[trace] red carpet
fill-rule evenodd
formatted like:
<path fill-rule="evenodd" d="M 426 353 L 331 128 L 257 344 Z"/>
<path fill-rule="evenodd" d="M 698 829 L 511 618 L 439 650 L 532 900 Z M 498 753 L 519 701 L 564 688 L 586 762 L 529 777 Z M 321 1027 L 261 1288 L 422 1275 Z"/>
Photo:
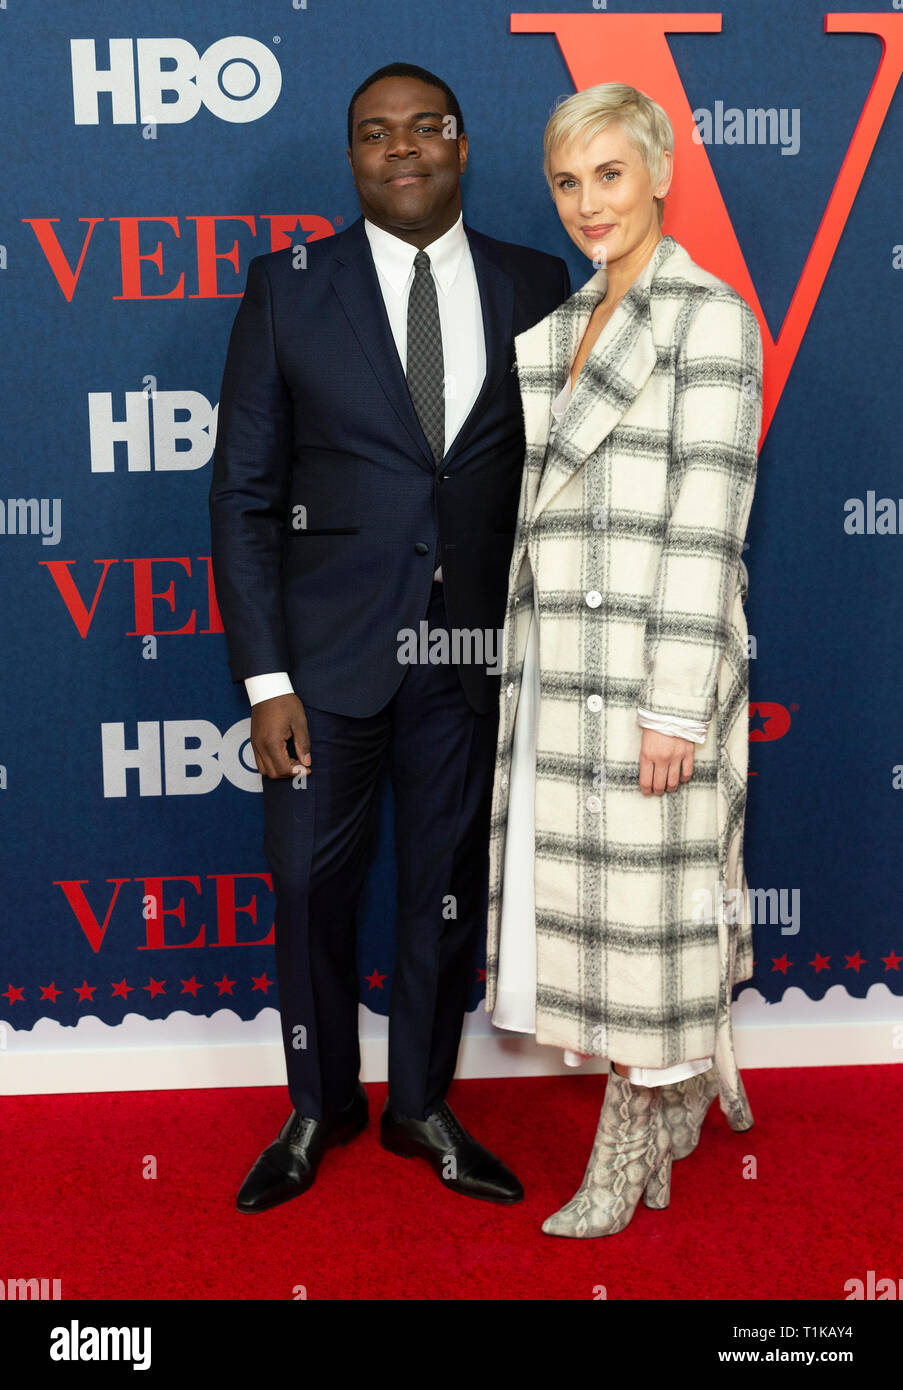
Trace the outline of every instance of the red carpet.
<path fill-rule="evenodd" d="M 234 1192 L 261 1148 L 273 1138 L 289 1110 L 283 1088 L 23 1097 L 3 1100 L 2 1185 L 4 1208 L 0 1276 L 61 1278 L 63 1298 L 290 1300 L 299 1284 L 311 1299 L 591 1299 L 600 1284 L 610 1299 L 844 1299 L 846 1280 L 903 1276 L 903 1165 L 900 1158 L 903 1066 L 745 1071 L 744 1077 L 757 1126 L 744 1135 L 730 1132 L 716 1102 L 710 1110 L 697 1152 L 674 1166 L 671 1207 L 665 1212 L 638 1211 L 627 1230 L 609 1238 L 581 1241 L 548 1238 L 538 1229 L 544 1217 L 572 1196 L 582 1176 L 601 1104 L 603 1078 L 592 1076 L 456 1082 L 449 1099 L 466 1126 L 515 1168 L 528 1192 L 524 1203 L 502 1208 L 447 1193 L 426 1165 L 387 1154 L 378 1146 L 378 1117 L 387 1088 L 370 1085 L 371 1127 L 351 1145 L 326 1154 L 316 1186 L 302 1198 L 257 1217 L 234 1210 Z M 757 1179 L 742 1177 L 747 1154 L 757 1159 Z M 156 1159 L 156 1179 L 141 1177 L 149 1155 Z"/>

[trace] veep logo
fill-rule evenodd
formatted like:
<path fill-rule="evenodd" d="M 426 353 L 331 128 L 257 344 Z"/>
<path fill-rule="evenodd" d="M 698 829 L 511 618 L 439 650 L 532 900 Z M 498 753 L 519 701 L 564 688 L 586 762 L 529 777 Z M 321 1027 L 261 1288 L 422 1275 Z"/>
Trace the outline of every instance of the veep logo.
<path fill-rule="evenodd" d="M 235 124 L 257 120 L 269 112 L 280 95 L 282 80 L 280 67 L 273 53 L 258 41 L 246 36 L 230 36 L 212 43 L 201 56 L 187 40 L 177 38 L 109 39 L 109 67 L 99 68 L 94 39 L 70 39 L 74 114 L 75 124 L 100 124 L 98 94 L 110 92 L 113 124 L 135 124 L 138 118 L 136 110 L 136 82 L 142 124 L 185 123 L 197 114 L 202 104 L 216 117 Z"/>
<path fill-rule="evenodd" d="M 205 466 L 211 458 L 215 443 L 218 410 L 198 391 L 156 391 L 154 377 L 147 377 L 145 391 L 124 393 L 124 418 L 114 418 L 113 394 L 108 392 L 88 392 L 91 472 L 115 472 L 117 443 L 122 447 L 128 472 L 191 471 Z"/>
<path fill-rule="evenodd" d="M 247 717 L 233 725 L 222 736 L 214 723 L 204 720 L 138 721 L 136 746 L 126 747 L 125 723 L 102 723 L 101 730 L 104 798 L 127 797 L 127 770 L 138 770 L 138 796 L 205 794 L 217 789 L 224 775 L 238 789 L 260 793 L 262 784 L 249 744 L 251 719 Z"/>

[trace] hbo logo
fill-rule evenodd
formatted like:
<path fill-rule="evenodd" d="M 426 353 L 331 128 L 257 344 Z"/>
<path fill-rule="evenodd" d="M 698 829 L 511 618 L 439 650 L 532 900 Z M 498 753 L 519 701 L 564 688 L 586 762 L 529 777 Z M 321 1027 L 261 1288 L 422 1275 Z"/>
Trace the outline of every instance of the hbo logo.
<path fill-rule="evenodd" d="M 109 68 L 98 68 L 93 39 L 70 39 L 75 124 L 99 124 L 99 93 L 111 94 L 113 124 L 136 124 L 136 61 L 141 123 L 184 123 L 196 115 L 202 104 L 216 117 L 232 123 L 244 123 L 258 119 L 271 110 L 281 92 L 281 70 L 273 53 L 261 43 L 246 36 L 230 36 L 215 42 L 200 56 L 192 44 L 180 38 L 127 39 L 109 39 Z M 176 66 L 161 67 L 164 61 Z"/>
<path fill-rule="evenodd" d="M 222 734 L 214 724 L 206 720 L 144 721 L 138 721 L 135 740 L 127 737 L 124 723 L 101 723 L 104 798 L 126 797 L 129 792 L 127 773 L 131 770 L 137 775 L 138 796 L 142 797 L 207 794 L 216 789 L 224 776 L 241 791 L 262 792 L 262 783 L 250 744 L 250 717 L 245 717 Z"/>

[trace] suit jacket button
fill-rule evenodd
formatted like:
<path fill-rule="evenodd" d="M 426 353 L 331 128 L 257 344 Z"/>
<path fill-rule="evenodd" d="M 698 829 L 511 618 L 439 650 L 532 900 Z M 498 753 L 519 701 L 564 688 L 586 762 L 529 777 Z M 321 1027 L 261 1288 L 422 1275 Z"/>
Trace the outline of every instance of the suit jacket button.
<path fill-rule="evenodd" d="M 597 694 L 592 694 L 587 699 L 587 706 L 590 711 L 595 712 L 599 712 L 602 708 L 603 702 L 601 696 Z"/>
<path fill-rule="evenodd" d="M 586 800 L 586 806 L 589 811 L 593 813 L 598 813 L 601 809 L 601 799 L 595 795 L 590 795 Z"/>
<path fill-rule="evenodd" d="M 419 555 L 424 555 L 428 554 L 430 548 L 428 544 L 424 542 L 416 542 L 414 546 L 415 552 Z"/>
<path fill-rule="evenodd" d="M 508 781 L 507 775 L 502 775 L 500 779 L 500 786 L 503 788 L 507 787 Z"/>
<path fill-rule="evenodd" d="M 594 590 L 588 592 L 585 597 L 587 605 L 594 609 L 602 603 L 602 596 L 600 592 Z"/>

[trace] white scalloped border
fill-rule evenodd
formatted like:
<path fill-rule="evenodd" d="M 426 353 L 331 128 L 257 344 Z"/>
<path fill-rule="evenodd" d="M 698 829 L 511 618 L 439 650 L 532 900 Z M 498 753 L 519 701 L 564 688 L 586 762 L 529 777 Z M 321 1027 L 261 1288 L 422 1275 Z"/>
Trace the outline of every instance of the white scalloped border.
<path fill-rule="evenodd" d="M 277 1009 L 267 1005 L 247 1021 L 226 1007 L 208 1016 L 176 1011 L 162 1020 L 131 1013 L 114 1026 L 88 1014 L 71 1027 L 43 1017 L 28 1031 L 0 1024 L 0 1089 L 5 1095 L 285 1085 L 285 1071 Z M 865 998 L 853 998 L 841 984 L 830 986 L 822 1000 L 812 1000 L 797 986 L 788 986 L 779 1003 L 769 1003 L 754 986 L 745 988 L 732 1008 L 736 1048 L 740 1068 L 881 1064 L 903 1063 L 903 1000 L 879 981 L 871 986 Z M 496 1031 L 482 1005 L 466 1017 L 457 1073 L 458 1078 L 556 1074 L 567 1073 L 560 1050 L 538 1046 L 532 1038 Z M 388 1019 L 360 1006 L 362 1080 L 385 1081 Z M 599 1058 L 585 1065 L 585 1071 L 605 1070 L 607 1063 Z"/>

